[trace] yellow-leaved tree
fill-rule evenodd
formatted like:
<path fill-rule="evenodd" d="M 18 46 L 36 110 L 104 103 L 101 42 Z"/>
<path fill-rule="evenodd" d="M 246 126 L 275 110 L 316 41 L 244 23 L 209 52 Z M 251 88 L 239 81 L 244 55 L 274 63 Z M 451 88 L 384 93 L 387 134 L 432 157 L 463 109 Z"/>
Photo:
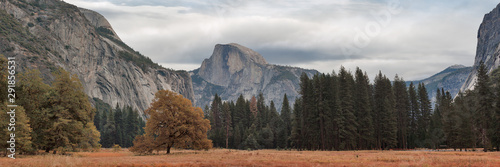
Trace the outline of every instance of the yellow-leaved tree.
<path fill-rule="evenodd" d="M 190 148 L 199 150 L 204 149 L 210 149 L 212 146 L 212 141 L 207 138 L 207 132 L 210 128 L 210 122 L 208 119 L 204 119 L 203 112 L 200 107 L 193 107 L 191 101 L 185 98 L 181 95 L 167 90 L 160 90 L 155 94 L 155 98 L 148 109 L 145 112 L 149 117 L 146 124 L 145 130 L 145 134 L 141 136 L 137 136 L 134 142 L 134 146 L 130 148 L 131 151 L 139 154 L 150 153 L 155 150 L 158 151 L 165 149 L 169 155 L 171 147 L 180 148 Z"/>

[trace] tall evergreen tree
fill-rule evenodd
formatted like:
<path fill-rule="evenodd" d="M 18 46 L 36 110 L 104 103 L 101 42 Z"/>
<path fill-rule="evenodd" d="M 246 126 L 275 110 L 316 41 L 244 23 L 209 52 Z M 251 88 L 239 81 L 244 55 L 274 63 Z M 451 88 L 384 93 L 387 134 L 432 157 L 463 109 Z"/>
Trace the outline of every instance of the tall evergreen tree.
<path fill-rule="evenodd" d="M 327 131 L 327 135 L 330 140 L 329 145 L 329 149 L 340 150 L 340 145 L 341 141 L 340 130 L 342 119 L 340 109 L 340 100 L 339 94 L 340 90 L 339 77 L 335 72 L 336 71 L 332 71 L 330 82 L 331 82 L 329 89 L 331 89 L 327 95 L 328 98 L 327 101 L 330 111 L 328 114 L 329 119 L 327 121 L 327 126 L 329 130 Z"/>
<path fill-rule="evenodd" d="M 431 115 L 432 108 L 431 107 L 431 103 L 428 97 L 428 94 L 425 85 L 421 82 L 418 86 L 418 102 L 420 111 L 417 115 L 417 145 L 420 147 L 425 147 L 423 146 L 430 147 L 428 141 L 425 140 L 429 139 L 429 131 Z"/>
<path fill-rule="evenodd" d="M 225 145 L 225 139 L 223 125 L 222 106 L 222 101 L 220 97 L 216 94 L 215 93 L 214 99 L 212 102 L 209 114 L 210 121 L 211 125 L 211 129 L 209 131 L 208 138 L 213 141 L 213 146 L 216 147 L 224 147 Z"/>
<path fill-rule="evenodd" d="M 493 95 L 489 85 L 490 81 L 486 67 L 483 62 L 481 62 L 478 69 L 477 80 L 475 86 L 477 93 L 477 97 L 476 101 L 477 105 L 477 109 L 475 113 L 474 112 L 475 124 L 476 124 L 480 140 L 485 152 L 491 148 L 491 143 L 490 139 L 492 135 L 488 132 L 492 125 L 491 126 L 493 115 Z"/>
<path fill-rule="evenodd" d="M 493 114 L 493 125 L 491 129 L 492 131 L 492 145 L 496 147 L 497 151 L 500 151 L 500 83 L 500 77 L 499 77 L 494 81 L 497 83 L 495 91 L 496 91 L 496 97 L 495 101 L 496 101 L 495 111 Z"/>
<path fill-rule="evenodd" d="M 262 92 L 258 95 L 256 103 L 252 102 L 253 101 L 251 98 L 250 103 L 250 111 L 252 112 L 256 112 L 255 119 L 256 120 L 253 120 L 253 116 L 251 121 L 256 121 L 256 130 L 259 130 L 267 126 L 271 118 L 270 119 L 269 114 L 270 116 L 268 108 L 266 107 L 265 100 L 263 93 Z M 252 111 L 252 110 L 256 110 L 257 111 Z"/>
<path fill-rule="evenodd" d="M 339 73 L 339 86 L 340 108 L 341 122 L 339 123 L 340 127 L 340 134 L 342 142 L 341 143 L 340 149 L 349 149 L 349 150 L 357 148 L 357 142 L 356 140 L 358 136 L 357 131 L 358 124 L 356 120 L 356 117 L 354 113 L 354 103 L 352 95 L 352 87 L 354 84 L 353 76 L 347 71 L 342 66 Z"/>
<path fill-rule="evenodd" d="M 420 106 L 416 89 L 413 83 L 414 82 L 411 82 L 408 89 L 409 100 L 410 112 L 409 125 L 408 146 L 410 148 L 415 148 L 419 146 L 418 144 L 417 146 L 418 140 L 418 119 L 421 112 L 420 111 Z"/>
<path fill-rule="evenodd" d="M 396 117 L 394 113 L 394 108 L 395 102 L 394 95 L 392 90 L 391 81 L 380 72 L 375 79 L 375 90 L 374 94 L 375 102 L 375 113 L 376 117 L 374 119 L 375 125 L 376 147 L 380 149 L 388 149 L 396 147 L 397 141 L 397 128 Z"/>
<path fill-rule="evenodd" d="M 410 110 L 410 106 L 409 95 L 406 86 L 406 82 L 401 78 L 397 75 L 396 75 L 394 80 L 394 84 L 393 89 L 395 97 L 395 110 L 397 118 L 397 127 L 398 131 L 397 132 L 398 148 L 407 149 L 408 147 L 408 138 L 409 132 L 408 127 L 409 129 Z"/>
<path fill-rule="evenodd" d="M 303 140 L 303 135 L 302 137 L 303 132 L 302 131 L 304 123 L 303 122 L 303 118 L 302 107 L 303 103 L 302 102 L 302 98 L 297 98 L 294 104 L 292 118 L 293 118 L 292 125 L 292 130 L 291 134 L 292 146 L 296 148 L 298 150 L 302 150 L 303 148 L 303 144 L 302 146 Z"/>
<path fill-rule="evenodd" d="M 280 117 L 283 123 L 281 130 L 281 131 L 278 143 L 284 143 L 279 146 L 282 148 L 290 148 L 291 146 L 290 138 L 292 129 L 292 116 L 291 109 L 290 107 L 288 98 L 286 94 L 285 93 L 283 100 L 280 115 Z"/>
<path fill-rule="evenodd" d="M 373 120 L 372 118 L 370 98 L 371 93 L 368 76 L 358 67 L 355 74 L 356 81 L 355 79 L 355 90 L 354 94 L 355 106 L 354 104 L 355 110 L 355 114 L 357 121 L 359 125 L 357 129 L 359 134 L 358 141 L 358 149 L 369 149 L 373 142 L 374 141 L 373 136 Z"/>
<path fill-rule="evenodd" d="M 230 108 L 230 104 L 226 102 L 222 105 L 222 106 L 223 126 L 225 138 L 225 145 L 226 149 L 229 148 L 229 137 L 231 136 L 232 124 L 231 112 Z"/>
<path fill-rule="evenodd" d="M 473 148 L 473 150 L 476 146 L 477 140 L 476 136 L 474 132 L 475 131 L 474 122 L 472 118 L 472 114 L 475 107 L 473 105 L 473 101 L 471 97 L 466 96 L 462 93 L 460 92 L 455 99 L 453 105 L 454 107 L 457 111 L 459 118 L 460 122 L 457 122 L 459 127 L 459 132 L 460 136 L 457 140 L 457 145 L 456 147 L 460 148 L 460 150 L 469 148 Z M 468 95 L 474 94 L 471 92 L 467 92 L 467 96 Z"/>
<path fill-rule="evenodd" d="M 247 106 L 246 102 L 243 96 L 241 94 L 237 100 L 235 107 L 235 111 L 233 113 L 232 118 L 233 122 L 234 132 L 233 137 L 234 135 L 233 141 L 234 147 L 239 147 L 242 142 L 243 142 L 244 138 L 244 132 L 243 127 L 249 127 L 245 125 L 244 122 L 245 119 L 249 119 L 245 116 Z"/>
<path fill-rule="evenodd" d="M 138 136 L 140 131 L 140 123 L 139 119 L 141 119 L 138 114 L 138 112 L 133 110 L 130 106 L 127 106 L 126 108 L 127 110 L 126 121 L 125 120 L 126 126 L 126 142 L 124 145 L 124 147 L 129 147 L 133 146 L 133 141 L 136 135 L 137 136 Z"/>
<path fill-rule="evenodd" d="M 117 145 L 123 146 L 124 133 L 123 122 L 122 110 L 117 103 L 114 113 L 114 118 L 115 126 L 116 130 L 114 136 L 115 134 L 115 139 L 114 144 L 119 144 Z"/>
<path fill-rule="evenodd" d="M 114 112 L 109 112 L 107 116 L 106 124 L 103 127 L 103 133 L 102 142 L 101 140 L 102 147 L 109 148 L 115 144 L 116 144 L 116 140 L 117 136 L 116 137 L 117 132 L 116 128 Z"/>
<path fill-rule="evenodd" d="M 314 95 L 312 82 L 304 72 L 301 76 L 300 93 L 302 96 L 302 102 L 301 109 L 303 121 L 302 122 L 302 128 L 301 132 L 302 140 L 302 147 L 309 150 L 313 150 L 313 145 L 317 145 L 319 143 L 318 138 L 319 140 L 319 129 L 316 125 L 318 117 L 316 116 L 314 108 Z"/>
<path fill-rule="evenodd" d="M 427 141 L 428 147 L 435 149 L 438 149 L 441 144 L 445 141 L 445 135 L 443 130 L 442 119 L 441 111 L 439 109 L 434 110 L 434 112 L 431 116 L 430 124 L 427 137 L 428 135 Z"/>
<path fill-rule="evenodd" d="M 460 147 L 459 138 L 461 137 L 460 130 L 460 125 L 464 120 L 460 117 L 461 113 L 458 112 L 458 109 L 455 109 L 452 103 L 452 98 L 449 92 L 444 93 L 444 89 L 439 90 L 439 89 L 437 90 L 438 94 L 436 97 L 437 100 L 435 110 L 439 110 L 442 116 L 442 128 L 446 137 L 446 142 L 448 146 L 455 149 Z"/>

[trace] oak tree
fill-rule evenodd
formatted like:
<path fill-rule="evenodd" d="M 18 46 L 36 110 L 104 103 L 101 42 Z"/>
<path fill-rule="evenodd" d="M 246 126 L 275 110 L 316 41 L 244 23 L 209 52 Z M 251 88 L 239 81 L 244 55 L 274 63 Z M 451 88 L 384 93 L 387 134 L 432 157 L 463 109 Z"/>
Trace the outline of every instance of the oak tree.
<path fill-rule="evenodd" d="M 181 95 L 167 90 L 160 90 L 155 95 L 155 97 L 149 108 L 145 112 L 149 117 L 146 124 L 144 136 L 136 137 L 136 141 L 134 141 L 134 146 L 129 150 L 139 153 L 146 153 L 155 150 L 161 150 L 166 149 L 168 155 L 172 147 L 180 148 L 209 149 L 212 147 L 212 141 L 207 138 L 207 132 L 210 128 L 210 124 L 209 120 L 203 118 L 203 111 L 198 107 L 193 107 L 191 101 L 185 98 Z"/>

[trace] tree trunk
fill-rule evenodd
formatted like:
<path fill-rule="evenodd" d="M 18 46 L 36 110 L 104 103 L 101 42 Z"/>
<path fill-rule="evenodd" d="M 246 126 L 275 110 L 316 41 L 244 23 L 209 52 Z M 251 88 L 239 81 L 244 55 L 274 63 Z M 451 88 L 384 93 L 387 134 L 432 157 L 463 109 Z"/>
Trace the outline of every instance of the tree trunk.
<path fill-rule="evenodd" d="M 226 149 L 228 149 L 228 145 L 229 133 L 229 124 L 226 124 Z"/>
<path fill-rule="evenodd" d="M 167 154 L 171 154 L 170 153 L 171 146 L 167 147 Z"/>

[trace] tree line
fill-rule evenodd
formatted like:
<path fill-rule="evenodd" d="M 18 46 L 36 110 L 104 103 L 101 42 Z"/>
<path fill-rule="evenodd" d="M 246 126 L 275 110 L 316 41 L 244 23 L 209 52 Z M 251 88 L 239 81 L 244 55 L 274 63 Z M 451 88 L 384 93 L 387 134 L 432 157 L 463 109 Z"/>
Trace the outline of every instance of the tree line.
<path fill-rule="evenodd" d="M 288 100 L 285 94 L 282 110 L 280 115 L 277 111 L 273 101 L 272 100 L 269 106 L 265 104 L 265 100 L 262 93 L 257 97 L 252 97 L 251 100 L 246 100 L 241 94 L 236 102 L 222 102 L 221 98 L 216 94 L 210 108 L 206 105 L 205 110 L 205 117 L 210 120 L 211 129 L 208 133 L 208 138 L 213 140 L 213 147 L 239 149 L 250 149 L 291 148 L 291 142 L 289 138 L 291 131 L 291 111 Z"/>
<path fill-rule="evenodd" d="M 133 141 L 135 137 L 144 133 L 144 128 L 146 123 L 143 120 L 139 115 L 138 111 L 132 109 L 132 107 L 128 106 L 121 108 L 117 104 L 114 109 L 108 104 L 99 99 L 95 98 L 94 97 L 96 112 L 94 119 L 94 123 L 97 129 L 101 134 L 100 140 L 100 144 L 105 148 L 109 148 L 115 145 L 119 145 L 121 147 L 129 147 L 133 146 Z"/>
<path fill-rule="evenodd" d="M 500 128 L 498 124 L 500 107 L 496 103 L 500 103 L 500 89 L 496 85 L 500 79 L 500 71 L 496 82 L 490 82 L 483 64 L 479 71 L 475 90 L 459 95 L 454 101 L 449 92 L 440 89 L 437 97 L 436 104 L 433 108 L 425 87 L 423 83 L 406 85 L 405 80 L 396 75 L 392 81 L 380 72 L 371 83 L 366 73 L 357 68 L 354 74 L 341 66 L 339 73 L 325 74 L 317 74 L 311 77 L 304 74 L 300 77 L 300 91 L 301 97 L 297 99 L 292 109 L 285 94 L 281 112 L 277 112 L 273 101 L 267 106 L 262 94 L 247 100 L 241 95 L 236 102 L 230 101 L 224 101 L 216 94 L 210 107 L 205 106 L 205 117 L 209 119 L 212 129 L 208 132 L 208 136 L 213 142 L 213 147 L 219 147 L 239 149 L 292 148 L 299 150 L 345 150 L 378 149 L 449 148 L 462 149 L 484 147 L 485 151 L 494 147 L 498 149 Z M 494 88 L 498 93 L 491 93 Z"/>

